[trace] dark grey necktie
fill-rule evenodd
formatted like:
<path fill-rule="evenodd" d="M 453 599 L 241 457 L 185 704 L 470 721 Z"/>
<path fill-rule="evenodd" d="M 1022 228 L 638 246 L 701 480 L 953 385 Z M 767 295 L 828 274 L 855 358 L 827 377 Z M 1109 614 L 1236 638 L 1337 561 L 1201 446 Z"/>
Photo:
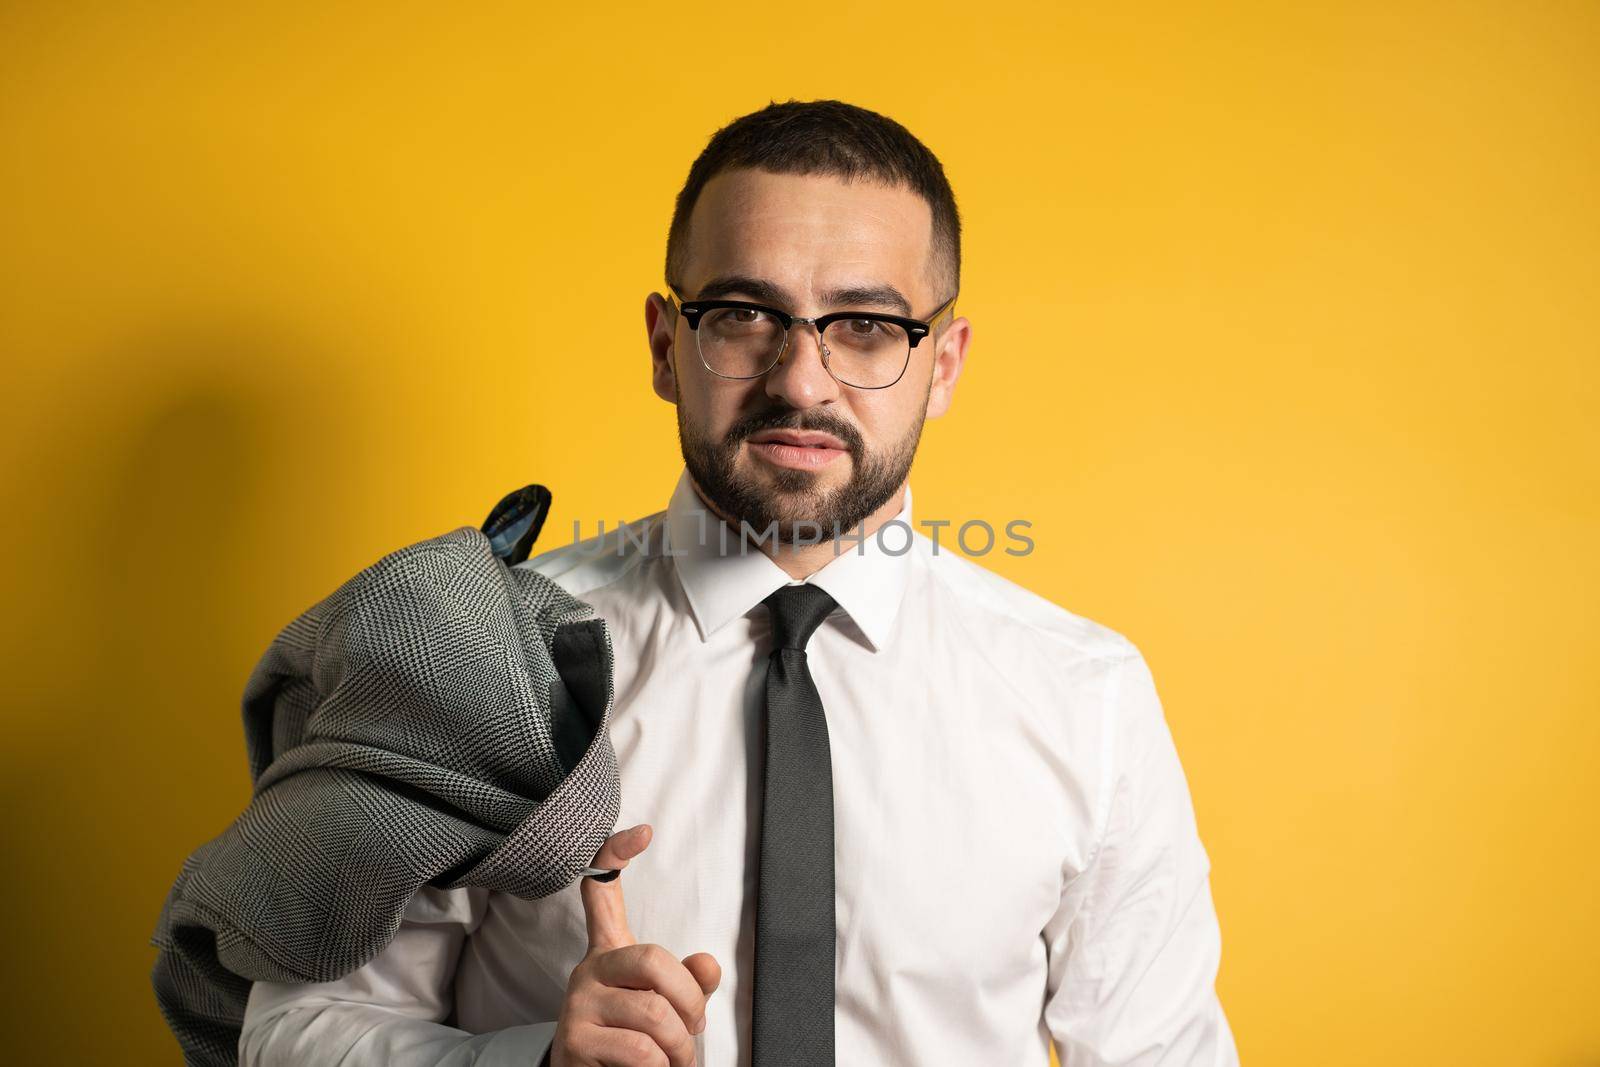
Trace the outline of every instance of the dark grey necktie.
<path fill-rule="evenodd" d="M 827 592 L 809 583 L 782 587 L 765 599 L 772 620 L 773 644 L 767 671 L 764 800 L 760 849 L 752 1035 L 754 1067 L 823 1067 L 834 1064 L 834 987 L 835 953 L 833 797 L 829 740 L 822 704 L 807 665 L 806 643 L 836 604 Z"/>

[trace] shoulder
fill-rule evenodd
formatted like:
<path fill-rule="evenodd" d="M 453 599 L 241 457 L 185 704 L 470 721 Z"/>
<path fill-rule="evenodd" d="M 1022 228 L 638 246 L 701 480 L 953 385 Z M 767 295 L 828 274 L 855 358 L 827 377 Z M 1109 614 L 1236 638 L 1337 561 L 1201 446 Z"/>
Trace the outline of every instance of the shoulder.
<path fill-rule="evenodd" d="M 999 640 L 1022 643 L 1031 651 L 1044 653 L 1057 660 L 1114 664 L 1139 655 L 1137 648 L 1126 636 L 1111 627 L 1074 612 L 943 544 L 936 545 L 920 532 L 915 535 L 914 549 L 932 594 L 945 602 L 944 608 L 956 618 L 967 620 L 991 634 L 990 645 Z"/>
<path fill-rule="evenodd" d="M 1135 643 L 1113 627 L 1072 611 L 941 544 L 936 554 L 930 541 L 918 533 L 916 563 L 926 576 L 921 585 L 927 600 L 918 607 L 937 620 L 937 634 L 926 635 L 948 649 L 949 654 L 979 658 L 992 676 L 991 690 L 1005 693 L 1015 714 L 1027 716 L 1059 754 L 1078 754 L 1073 763 L 1084 775 L 1084 785 L 1094 796 L 1094 824 L 1103 832 L 1117 775 L 1129 762 L 1128 751 L 1159 735 L 1162 712 L 1147 664 Z"/>
<path fill-rule="evenodd" d="M 553 581 L 571 595 L 582 598 L 623 582 L 653 561 L 662 558 L 666 511 L 658 512 L 614 527 L 601 533 L 535 554 L 515 566 L 519 569 L 531 570 Z"/>

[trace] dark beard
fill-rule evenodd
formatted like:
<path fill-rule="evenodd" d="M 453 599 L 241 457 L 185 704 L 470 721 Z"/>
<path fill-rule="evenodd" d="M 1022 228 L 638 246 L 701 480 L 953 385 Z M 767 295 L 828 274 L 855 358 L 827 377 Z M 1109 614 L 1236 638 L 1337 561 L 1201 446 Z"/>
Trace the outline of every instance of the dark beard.
<path fill-rule="evenodd" d="M 859 432 L 847 422 L 819 409 L 806 414 L 787 407 L 764 410 L 736 422 L 719 444 L 687 432 L 681 404 L 676 407 L 680 445 L 688 470 L 714 510 L 748 526 L 753 537 L 770 539 L 769 529 L 775 526 L 777 541 L 792 545 L 800 536 L 815 541 L 819 533 L 809 525 L 796 529 L 797 522 L 817 523 L 822 542 L 851 531 L 892 497 L 909 474 L 927 409 L 906 437 L 881 455 L 867 455 Z M 826 493 L 813 487 L 818 477 L 815 472 L 786 468 L 773 469 L 773 490 L 740 477 L 735 465 L 741 443 L 755 433 L 770 429 L 813 430 L 834 434 L 850 454 L 853 474 L 847 483 Z"/>

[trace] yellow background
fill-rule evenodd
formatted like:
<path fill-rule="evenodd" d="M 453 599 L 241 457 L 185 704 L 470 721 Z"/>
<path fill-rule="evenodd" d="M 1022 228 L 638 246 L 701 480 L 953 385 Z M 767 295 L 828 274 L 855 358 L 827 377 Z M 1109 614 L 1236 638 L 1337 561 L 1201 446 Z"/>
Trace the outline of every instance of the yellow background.
<path fill-rule="evenodd" d="M 943 157 L 968 226 L 963 297 L 976 336 L 952 414 L 929 425 L 913 479 L 919 516 L 1032 520 L 1037 552 L 985 564 L 1136 641 L 1149 657 L 1192 783 L 1225 937 L 1220 989 L 1248 1065 L 1600 1063 L 1600 699 L 1600 447 L 1596 247 L 1600 247 L 1600 7 L 1593 3 L 1146 5 L 616 6 L 17 4 L 0 9 L 0 325 L 5 355 L 5 763 L 6 1060 L 21 1063 L 177 1063 L 148 986 L 148 933 L 184 854 L 223 829 L 249 797 L 237 705 L 248 670 L 280 626 L 382 552 L 480 518 L 501 493 L 535 479 L 553 486 L 557 508 L 541 546 L 664 506 L 679 460 L 671 409 L 650 394 L 641 301 L 657 285 L 672 195 L 713 128 L 774 98 L 836 96 L 897 116 Z"/>

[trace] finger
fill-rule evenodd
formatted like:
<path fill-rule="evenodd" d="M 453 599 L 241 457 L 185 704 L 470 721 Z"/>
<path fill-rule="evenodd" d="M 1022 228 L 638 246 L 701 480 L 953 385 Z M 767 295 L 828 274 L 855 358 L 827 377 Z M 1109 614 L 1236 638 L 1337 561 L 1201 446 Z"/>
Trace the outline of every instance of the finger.
<path fill-rule="evenodd" d="M 647 1034 L 666 1055 L 672 1067 L 689 1067 L 695 1057 L 694 1042 L 684 1022 L 666 998 L 653 991 L 609 987 L 597 1000 L 595 1007 L 597 1021 L 603 1025 Z"/>
<path fill-rule="evenodd" d="M 707 998 L 719 987 L 721 978 L 721 969 L 714 957 L 706 953 L 697 953 L 684 958 L 682 962 L 699 984 Z"/>
<path fill-rule="evenodd" d="M 628 927 L 620 878 L 607 882 L 598 882 L 591 878 L 580 878 L 580 892 L 586 921 L 590 953 L 603 952 L 634 944 L 635 940 Z M 596 854 L 593 866 L 620 869 L 647 847 L 651 837 L 651 829 L 646 823 L 612 834 Z"/>
<path fill-rule="evenodd" d="M 654 990 L 670 1002 L 691 1033 L 698 1033 L 705 1014 L 705 995 L 699 983 L 685 965 L 659 945 L 647 944 L 622 947 L 593 958 L 592 978 L 604 985 L 622 988 Z"/>
<path fill-rule="evenodd" d="M 573 1050 L 582 1061 L 592 1062 L 602 1067 L 669 1067 L 667 1056 L 649 1036 L 641 1032 L 619 1028 L 595 1026 L 585 1028 L 573 1044 Z"/>

